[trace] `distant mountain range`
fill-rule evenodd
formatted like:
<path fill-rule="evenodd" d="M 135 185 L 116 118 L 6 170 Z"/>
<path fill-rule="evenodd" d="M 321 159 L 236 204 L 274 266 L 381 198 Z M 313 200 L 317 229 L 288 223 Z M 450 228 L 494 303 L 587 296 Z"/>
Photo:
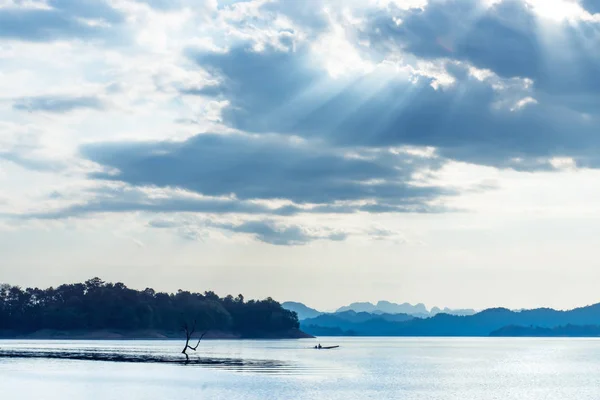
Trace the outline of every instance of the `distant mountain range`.
<path fill-rule="evenodd" d="M 300 328 L 305 332 L 317 336 L 355 335 L 360 336 L 600 336 L 600 304 L 583 307 L 567 311 L 559 311 L 547 308 L 529 310 L 513 311 L 503 308 L 488 309 L 471 315 L 453 315 L 446 313 L 436 313 L 432 317 L 432 309 L 425 318 L 405 313 L 382 313 L 380 307 L 369 308 L 368 303 L 358 303 L 364 309 L 368 309 L 374 312 L 348 310 L 327 314 L 322 313 L 310 318 L 301 318 Z M 421 309 L 418 304 L 412 311 L 418 313 Z M 389 310 L 398 310 L 394 306 Z M 308 309 L 313 312 L 320 313 L 316 310 Z"/>
<path fill-rule="evenodd" d="M 417 317 L 424 318 L 436 315 L 440 313 L 445 313 L 455 315 L 472 315 L 476 313 L 476 311 L 471 309 L 465 309 L 455 310 L 447 308 L 441 309 L 437 307 L 434 307 L 430 310 L 427 309 L 425 305 L 421 303 L 414 305 L 407 303 L 398 304 L 387 301 L 380 301 L 375 304 L 367 302 L 358 302 L 339 308 L 336 312 L 352 311 L 359 312 L 366 312 L 376 314 L 407 314 Z"/>
<path fill-rule="evenodd" d="M 299 320 L 303 320 L 309 318 L 313 318 L 317 317 L 323 313 L 298 302 L 285 302 L 281 304 L 283 308 L 297 313 Z"/>
<path fill-rule="evenodd" d="M 430 311 L 430 316 L 434 316 L 441 313 L 460 316 L 466 316 L 473 315 L 477 313 L 477 311 L 473 309 L 451 309 L 447 308 L 441 309 L 437 307 L 433 307 Z"/>
<path fill-rule="evenodd" d="M 470 309 L 455 310 L 447 308 L 441 309 L 437 307 L 428 310 L 425 305 L 421 303 L 414 305 L 407 303 L 399 304 L 386 301 L 380 301 L 375 304 L 368 302 L 358 302 L 345 306 L 341 307 L 331 314 L 341 313 L 349 311 L 353 311 L 359 313 L 382 314 L 406 314 L 414 317 L 425 318 L 433 316 L 442 313 L 454 315 L 473 315 L 477 311 Z M 300 321 L 310 318 L 314 318 L 325 313 L 309 307 L 300 302 L 286 302 L 282 304 L 283 308 L 296 312 Z"/>
<path fill-rule="evenodd" d="M 408 303 L 398 304 L 385 301 L 380 301 L 376 304 L 368 302 L 359 302 L 350 304 L 350 305 L 339 308 L 336 312 L 343 312 L 347 311 L 364 312 L 376 314 L 400 314 L 398 313 L 413 315 L 429 316 L 429 312 L 424 304 L 420 303 L 416 305 L 412 305 Z"/>
<path fill-rule="evenodd" d="M 329 314 L 323 314 L 314 318 L 304 319 L 301 323 L 302 328 L 312 332 L 311 335 L 315 335 L 315 332 L 322 336 L 330 336 L 324 329 L 333 331 L 332 336 L 345 335 L 350 336 L 361 335 L 366 336 L 375 335 L 379 336 L 386 335 L 393 336 L 398 322 L 402 322 L 409 321 L 416 318 L 407 314 L 373 314 L 365 312 L 356 312 L 351 310 Z"/>

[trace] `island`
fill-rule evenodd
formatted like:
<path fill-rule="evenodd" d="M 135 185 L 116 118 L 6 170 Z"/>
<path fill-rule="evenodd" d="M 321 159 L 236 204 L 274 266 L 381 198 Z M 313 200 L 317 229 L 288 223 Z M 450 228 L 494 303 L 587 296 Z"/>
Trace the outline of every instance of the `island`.
<path fill-rule="evenodd" d="M 238 339 L 250 338 L 261 339 L 308 338 L 313 337 L 300 330 L 297 314 L 281 307 L 280 303 L 271 298 L 246 301 L 242 295 L 221 297 L 211 291 L 197 293 L 180 290 L 175 293 L 157 292 L 153 289 L 134 290 L 121 283 L 108 283 L 96 277 L 82 283 L 66 284 L 45 289 L 33 288 L 24 289 L 6 284 L 0 285 L 0 338 L 41 339 L 183 339 L 185 327 L 193 323 L 197 332 L 202 333 L 205 339 L 215 338 Z"/>

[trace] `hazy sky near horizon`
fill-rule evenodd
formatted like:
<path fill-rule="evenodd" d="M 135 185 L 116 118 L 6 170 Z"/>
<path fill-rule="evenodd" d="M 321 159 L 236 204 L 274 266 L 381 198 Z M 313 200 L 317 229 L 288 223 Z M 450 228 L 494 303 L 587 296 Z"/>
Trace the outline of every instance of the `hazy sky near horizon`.
<path fill-rule="evenodd" d="M 252 0 L 0 0 L 0 282 L 31 286 L 46 286 L 98 277 L 140 288 L 148 286 L 167 291 L 182 289 L 298 301 L 327 310 L 355 301 L 424 302 L 427 306 L 483 308 L 493 306 L 566 308 L 600 302 L 600 169 L 600 3 L 594 0 Z"/>

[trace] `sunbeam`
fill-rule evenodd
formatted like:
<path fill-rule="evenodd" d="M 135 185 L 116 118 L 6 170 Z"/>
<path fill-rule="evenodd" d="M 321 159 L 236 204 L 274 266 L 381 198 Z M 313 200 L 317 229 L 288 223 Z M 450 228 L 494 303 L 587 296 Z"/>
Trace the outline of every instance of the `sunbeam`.
<path fill-rule="evenodd" d="M 540 17 L 555 22 L 561 22 L 567 20 L 580 19 L 589 15 L 580 5 L 577 1 L 573 0 L 525 0 L 527 4 L 531 6 L 536 14 Z"/>

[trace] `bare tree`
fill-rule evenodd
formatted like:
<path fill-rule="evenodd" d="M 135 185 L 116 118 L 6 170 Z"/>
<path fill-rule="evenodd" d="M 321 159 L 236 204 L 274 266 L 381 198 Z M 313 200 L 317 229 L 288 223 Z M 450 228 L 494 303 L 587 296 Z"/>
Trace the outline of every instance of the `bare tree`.
<path fill-rule="evenodd" d="M 196 320 L 194 320 L 194 323 L 191 330 L 189 328 L 187 322 L 185 323 L 183 327 L 185 331 L 186 337 L 186 341 L 184 349 L 182 351 L 182 355 L 183 353 L 186 357 L 186 362 L 189 362 L 189 355 L 187 354 L 187 350 L 190 349 L 194 351 L 196 351 L 196 350 L 200 343 L 202 339 L 206 334 L 207 332 L 202 333 L 202 334 L 199 338 L 197 343 L 196 346 L 190 346 L 189 342 L 195 332 L 196 326 Z"/>

